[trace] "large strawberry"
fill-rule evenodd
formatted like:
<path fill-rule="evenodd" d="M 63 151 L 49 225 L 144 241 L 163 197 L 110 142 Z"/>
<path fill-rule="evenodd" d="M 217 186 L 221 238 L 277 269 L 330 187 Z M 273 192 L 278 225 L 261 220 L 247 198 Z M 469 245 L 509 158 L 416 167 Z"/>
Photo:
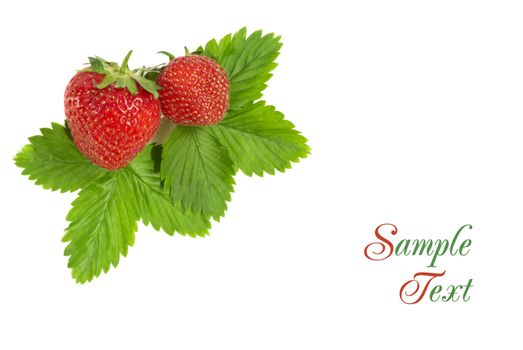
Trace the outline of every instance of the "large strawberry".
<path fill-rule="evenodd" d="M 106 169 L 113 170 L 124 167 L 143 149 L 158 128 L 160 121 L 160 108 L 158 99 L 157 84 L 143 77 L 143 71 L 130 71 L 127 64 L 131 51 L 120 66 L 113 62 L 108 62 L 98 57 L 89 58 L 91 66 L 79 72 L 73 77 L 66 88 L 64 101 L 66 118 L 74 142 L 80 151 L 92 162 Z"/>
<path fill-rule="evenodd" d="M 209 125 L 214 124 L 221 120 L 227 111 L 229 98 L 229 83 L 227 75 L 224 69 L 212 59 L 204 56 L 189 55 L 172 59 L 162 70 L 157 81 L 161 87 L 160 94 L 160 101 L 163 114 L 177 124 L 190 125 Z"/>

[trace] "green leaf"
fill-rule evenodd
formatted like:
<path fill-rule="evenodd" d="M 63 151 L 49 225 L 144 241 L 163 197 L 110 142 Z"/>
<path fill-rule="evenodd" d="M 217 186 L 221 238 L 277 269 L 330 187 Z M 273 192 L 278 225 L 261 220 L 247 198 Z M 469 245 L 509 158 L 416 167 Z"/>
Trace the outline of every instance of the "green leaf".
<path fill-rule="evenodd" d="M 215 40 L 208 41 L 202 54 L 210 57 L 216 60 L 219 64 L 223 66 L 227 73 L 230 81 L 230 94 L 229 109 L 235 110 L 240 108 L 247 103 L 254 101 L 262 97 L 262 91 L 267 87 L 266 83 L 272 75 L 270 72 L 278 65 L 273 61 L 278 57 L 281 46 L 280 37 L 276 37 L 272 34 L 262 35 L 262 31 L 257 31 L 247 37 L 245 27 L 232 36 L 228 35 L 221 39 L 219 43 Z"/>
<path fill-rule="evenodd" d="M 137 229 L 137 223 L 139 216 L 131 181 L 126 173 L 120 169 L 109 173 L 95 183 L 89 185 L 80 191 L 78 198 L 73 202 L 73 206 L 66 218 L 70 223 L 62 240 L 69 243 L 65 249 L 64 255 L 69 256 L 68 266 L 72 269 L 72 276 L 80 284 L 99 276 L 102 271 L 107 272 L 111 265 L 118 266 L 120 255 L 127 256 L 128 247 L 134 245 L 134 233 Z"/>
<path fill-rule="evenodd" d="M 161 152 L 161 146 L 148 145 L 133 161 L 125 170 L 129 174 L 137 199 L 138 209 L 142 220 L 146 225 L 150 223 L 156 230 L 162 229 L 167 233 L 171 235 L 176 231 L 182 234 L 187 234 L 193 237 L 206 235 L 210 226 L 210 221 L 203 216 L 184 211 L 179 204 L 173 204 L 168 195 L 161 186 L 159 167 Z"/>
<path fill-rule="evenodd" d="M 172 235 L 175 231 L 195 237 L 207 234 L 210 227 L 209 220 L 201 215 L 184 212 L 179 205 L 172 204 L 168 194 L 161 188 L 159 169 L 161 147 L 149 145 L 124 169 L 109 172 L 101 178 L 82 189 L 67 217 L 70 222 L 62 241 L 70 242 L 65 250 L 65 255 L 70 256 L 68 265 L 72 270 L 72 275 L 80 284 L 99 276 L 102 271 L 107 272 L 111 265 L 118 266 L 120 255 L 127 256 L 128 247 L 133 245 L 138 221 L 141 217 L 145 225 L 150 224 L 157 230 L 161 229 Z"/>
<path fill-rule="evenodd" d="M 197 214 L 202 214 L 207 217 L 211 216 L 217 220 L 223 215 L 227 207 L 226 201 L 230 201 L 234 182 L 233 176 L 234 170 L 230 159 L 225 149 L 217 141 L 208 128 L 198 127 L 187 127 L 177 126 L 164 145 L 161 168 L 161 176 L 165 181 L 164 185 L 170 192 L 170 196 L 174 203 L 180 203 L 185 210 L 189 210 Z"/>
<path fill-rule="evenodd" d="M 273 175 L 276 170 L 283 171 L 291 167 L 291 162 L 298 162 L 300 158 L 305 158 L 311 150 L 306 144 L 307 139 L 298 132 L 290 121 L 285 120 L 283 114 L 275 110 L 274 106 L 266 106 L 265 102 L 261 101 L 254 104 L 250 103 L 246 105 L 239 111 L 230 111 L 219 124 L 210 127 L 221 144 L 226 147 L 236 167 L 240 169 L 250 177 L 253 173 L 262 176 L 266 172 Z"/>
<path fill-rule="evenodd" d="M 71 191 L 75 191 L 86 186 L 106 174 L 108 171 L 93 164 L 81 154 L 74 144 L 67 130 L 63 126 L 56 123 L 52 123 L 52 128 L 41 128 L 41 135 L 35 136 L 29 138 L 30 143 L 25 146 L 14 158 L 16 165 L 24 169 L 22 175 L 28 175 L 30 180 L 36 180 L 36 185 L 42 185 L 45 189 L 58 190 L 62 192 Z"/>

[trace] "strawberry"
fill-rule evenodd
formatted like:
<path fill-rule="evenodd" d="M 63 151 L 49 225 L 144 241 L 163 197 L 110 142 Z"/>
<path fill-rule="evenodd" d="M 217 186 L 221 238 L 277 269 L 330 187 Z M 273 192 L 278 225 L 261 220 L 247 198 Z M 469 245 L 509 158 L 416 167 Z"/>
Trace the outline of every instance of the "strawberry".
<path fill-rule="evenodd" d="M 227 111 L 229 98 L 229 82 L 225 70 L 212 59 L 204 56 L 189 55 L 172 59 L 160 72 L 157 82 L 161 87 L 160 93 L 160 103 L 163 114 L 168 118 L 178 124 L 189 125 L 209 125 L 214 124 L 221 120 Z"/>
<path fill-rule="evenodd" d="M 115 62 L 108 62 L 98 57 L 89 58 L 91 66 L 77 73 L 71 80 L 66 88 L 64 100 L 66 120 L 75 144 L 84 156 L 94 163 L 106 169 L 113 170 L 125 167 L 145 146 L 158 128 L 160 121 L 160 109 L 156 83 L 146 79 L 139 71 L 129 71 L 127 64 L 131 50 L 120 67 Z"/>

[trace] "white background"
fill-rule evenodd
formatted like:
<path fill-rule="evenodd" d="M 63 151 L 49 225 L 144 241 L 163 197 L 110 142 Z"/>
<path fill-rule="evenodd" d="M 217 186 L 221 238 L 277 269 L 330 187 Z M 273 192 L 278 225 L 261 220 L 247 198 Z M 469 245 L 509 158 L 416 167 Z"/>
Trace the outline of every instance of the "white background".
<path fill-rule="evenodd" d="M 82 2 L 22 1 L 3 3 L 0 15 L 2 83 L 0 87 L 2 126 L 0 130 L 1 209 L 0 256 L 0 349 L 103 349 L 324 349 L 381 348 L 426 349 L 487 347 L 514 349 L 521 345 L 519 318 L 522 312 L 520 251 L 522 243 L 523 115 L 523 10 L 517 1 L 351 1 L 288 2 L 164 1 L 116 2 L 91 0 Z M 166 49 L 182 55 L 184 45 L 193 48 L 211 39 L 245 27 L 283 34 L 284 47 L 264 98 L 287 115 L 309 139 L 313 154 L 286 173 L 257 179 L 240 175 L 226 218 L 215 224 L 210 237 L 199 239 L 171 236 L 141 225 L 133 248 L 119 266 L 88 285 L 76 285 L 70 276 L 60 239 L 66 225 L 65 216 L 75 195 L 42 190 L 20 175 L 11 158 L 38 129 L 63 120 L 63 91 L 69 79 L 91 54 L 120 61 L 129 49 L 134 49 L 131 65 L 154 65 L 164 59 L 155 52 Z M 399 301 L 399 287 L 429 263 L 426 257 L 393 257 L 379 264 L 363 258 L 363 247 L 373 240 L 373 228 L 384 222 L 392 222 L 400 228 L 397 238 L 450 238 L 460 225 L 468 223 L 475 227 L 464 236 L 473 240 L 468 257 L 442 257 L 434 271 L 447 270 L 443 284 L 474 282 L 469 303 L 432 303 L 426 300 L 412 307 Z"/>

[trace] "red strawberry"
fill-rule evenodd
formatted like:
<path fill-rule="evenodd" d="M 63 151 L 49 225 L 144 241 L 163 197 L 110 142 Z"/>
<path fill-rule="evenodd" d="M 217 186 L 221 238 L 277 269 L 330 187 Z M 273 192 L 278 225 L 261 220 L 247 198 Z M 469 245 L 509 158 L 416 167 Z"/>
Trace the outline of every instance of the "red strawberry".
<path fill-rule="evenodd" d="M 159 101 L 154 97 L 157 95 L 155 83 L 128 69 L 127 64 L 130 52 L 121 67 L 112 62 L 108 62 L 98 57 L 90 58 L 91 67 L 83 71 L 78 72 L 71 80 L 66 88 L 64 101 L 66 118 L 74 143 L 83 154 L 94 163 L 106 169 L 113 170 L 124 167 L 143 149 L 158 128 L 160 121 L 160 110 Z"/>
<path fill-rule="evenodd" d="M 178 124 L 191 125 L 209 125 L 214 124 L 221 120 L 227 111 L 229 98 L 229 82 L 225 70 L 211 58 L 200 56 L 190 55 L 173 59 L 162 70 L 157 81 L 161 87 L 160 94 L 160 102 L 162 111 L 165 116 Z"/>

